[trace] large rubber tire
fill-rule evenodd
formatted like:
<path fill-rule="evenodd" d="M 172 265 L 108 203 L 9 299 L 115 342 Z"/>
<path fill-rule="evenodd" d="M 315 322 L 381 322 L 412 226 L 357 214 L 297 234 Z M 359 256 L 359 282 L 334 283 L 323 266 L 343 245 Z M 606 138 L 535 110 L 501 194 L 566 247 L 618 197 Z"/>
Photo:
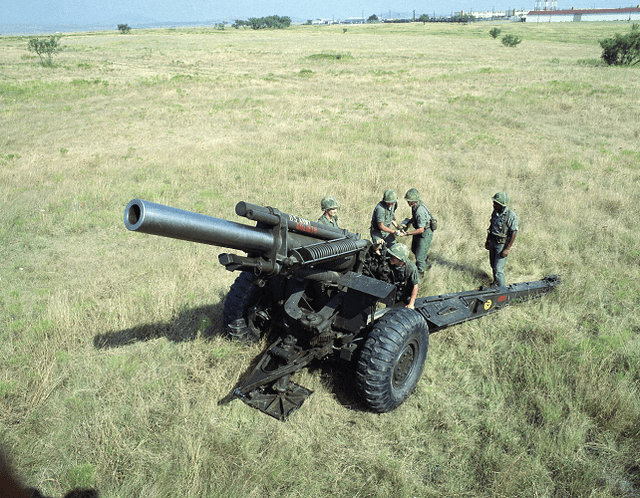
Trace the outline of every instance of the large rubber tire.
<path fill-rule="evenodd" d="M 427 354 L 429 339 L 428 325 L 420 313 L 408 308 L 398 308 L 388 312 L 375 323 L 362 349 L 356 370 L 356 389 L 369 408 L 376 412 L 383 413 L 393 410 L 403 403 L 415 388 L 422 374 Z"/>
<path fill-rule="evenodd" d="M 249 309 L 257 303 L 260 297 L 260 289 L 252 284 L 252 272 L 242 272 L 236 279 L 230 288 L 223 306 L 223 325 L 225 332 L 231 337 L 251 342 L 259 339 L 251 329 L 247 313 Z"/>

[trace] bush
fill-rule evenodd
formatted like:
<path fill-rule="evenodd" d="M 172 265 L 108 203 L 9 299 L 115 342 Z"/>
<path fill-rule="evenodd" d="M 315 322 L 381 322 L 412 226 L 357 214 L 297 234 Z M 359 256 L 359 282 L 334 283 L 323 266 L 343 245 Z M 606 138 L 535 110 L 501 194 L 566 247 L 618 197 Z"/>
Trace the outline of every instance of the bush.
<path fill-rule="evenodd" d="M 53 35 L 47 38 L 43 38 L 33 37 L 29 39 L 28 50 L 36 53 L 40 58 L 42 65 L 46 65 L 51 66 L 53 61 L 53 56 L 60 52 L 63 48 L 59 45 L 59 41 L 62 35 Z"/>
<path fill-rule="evenodd" d="M 602 40 L 599 42 L 603 50 L 601 57 L 608 65 L 634 65 L 640 63 L 640 30 L 638 24 L 633 24 L 631 32 L 625 35 L 621 35 L 616 33 L 614 37 Z"/>
<path fill-rule="evenodd" d="M 117 30 L 118 29 L 122 34 L 126 34 L 130 33 L 131 29 L 127 24 L 118 24 Z"/>
<path fill-rule="evenodd" d="M 490 35 L 495 39 L 498 37 L 502 30 L 499 28 L 495 27 L 489 31 Z"/>
<path fill-rule="evenodd" d="M 521 43 L 522 39 L 519 37 L 515 35 L 509 34 L 503 36 L 501 40 L 503 44 L 504 45 L 508 47 L 514 47 Z"/>

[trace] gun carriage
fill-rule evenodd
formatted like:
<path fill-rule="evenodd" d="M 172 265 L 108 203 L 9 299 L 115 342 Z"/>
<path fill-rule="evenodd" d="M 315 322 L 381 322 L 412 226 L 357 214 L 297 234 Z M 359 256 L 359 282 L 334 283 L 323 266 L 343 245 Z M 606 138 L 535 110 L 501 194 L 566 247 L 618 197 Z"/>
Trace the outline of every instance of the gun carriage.
<path fill-rule="evenodd" d="M 227 270 L 240 272 L 230 289 L 223 307 L 223 326 L 230 337 L 246 341 L 256 341 L 267 334 L 277 338 L 263 353 L 257 363 L 222 402 L 228 402 L 236 398 L 282 421 L 301 405 L 312 392 L 290 380 L 294 373 L 316 361 L 331 357 L 355 363 L 357 392 L 368 407 L 375 412 L 388 412 L 402 404 L 414 389 L 422 373 L 428 349 L 430 333 L 496 312 L 515 300 L 520 301 L 547 294 L 559 283 L 559 277 L 552 275 L 537 281 L 509 285 L 505 288 L 493 288 L 418 298 L 413 309 L 405 308 L 399 290 L 401 283 L 395 282 L 384 250 L 378 255 L 370 242 L 357 234 L 316 223 L 266 207 L 241 202 L 236 205 L 236 214 L 257 223 L 251 226 L 133 198 L 125 208 L 124 223 L 128 230 L 243 251 L 246 255 L 221 253 L 218 260 Z"/>

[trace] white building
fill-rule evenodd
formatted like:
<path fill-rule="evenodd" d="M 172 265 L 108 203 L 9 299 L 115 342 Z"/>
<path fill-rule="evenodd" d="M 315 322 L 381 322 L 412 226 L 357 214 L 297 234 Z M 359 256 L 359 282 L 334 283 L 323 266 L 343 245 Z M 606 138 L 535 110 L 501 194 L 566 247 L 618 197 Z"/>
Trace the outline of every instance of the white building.
<path fill-rule="evenodd" d="M 612 9 L 591 9 L 579 10 L 573 8 L 569 10 L 536 10 L 528 12 L 526 16 L 526 22 L 530 23 L 532 22 L 536 23 L 594 21 L 640 21 L 640 6 L 636 7 L 631 7 Z"/>

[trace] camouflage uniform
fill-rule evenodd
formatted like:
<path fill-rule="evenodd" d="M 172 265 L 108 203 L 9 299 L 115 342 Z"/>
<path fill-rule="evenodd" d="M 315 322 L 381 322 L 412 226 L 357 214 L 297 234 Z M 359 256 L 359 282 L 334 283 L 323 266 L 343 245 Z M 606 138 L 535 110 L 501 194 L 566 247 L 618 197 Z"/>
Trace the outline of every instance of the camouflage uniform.
<path fill-rule="evenodd" d="M 492 213 L 485 247 L 489 250 L 490 262 L 493 274 L 494 284 L 503 287 L 506 285 L 505 272 L 506 261 L 508 256 L 501 256 L 502 251 L 514 232 L 518 232 L 518 219 L 515 213 L 505 205 L 504 210 L 500 213 L 494 208 Z"/>
<path fill-rule="evenodd" d="M 399 267 L 390 264 L 394 282 L 398 290 L 399 301 L 407 301 L 410 297 L 415 285 L 419 285 L 420 279 L 418 269 L 414 263 L 410 261 L 406 261 L 405 264 Z"/>
<path fill-rule="evenodd" d="M 332 227 L 339 228 L 338 225 L 337 215 L 333 216 L 331 220 L 324 214 L 318 219 L 318 223 L 325 225 L 331 226 Z"/>
<path fill-rule="evenodd" d="M 378 227 L 378 223 L 382 222 L 385 227 L 390 227 L 395 217 L 395 212 L 398 205 L 396 201 L 390 208 L 383 200 L 376 205 L 373 213 L 371 222 L 370 231 L 371 239 L 374 244 L 380 239 L 384 240 L 387 245 L 392 245 L 395 241 L 395 236 L 391 233 L 381 231 Z"/>
<path fill-rule="evenodd" d="M 418 201 L 412 208 L 412 216 L 411 223 L 415 229 L 424 228 L 424 232 L 412 236 L 411 250 L 415 256 L 417 268 L 419 272 L 424 272 L 430 265 L 427 264 L 427 255 L 433 239 L 433 232 L 430 225 L 431 219 L 431 215 L 426 206 L 422 201 Z"/>

